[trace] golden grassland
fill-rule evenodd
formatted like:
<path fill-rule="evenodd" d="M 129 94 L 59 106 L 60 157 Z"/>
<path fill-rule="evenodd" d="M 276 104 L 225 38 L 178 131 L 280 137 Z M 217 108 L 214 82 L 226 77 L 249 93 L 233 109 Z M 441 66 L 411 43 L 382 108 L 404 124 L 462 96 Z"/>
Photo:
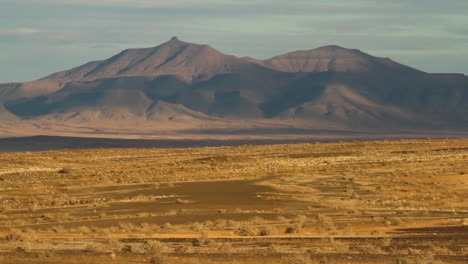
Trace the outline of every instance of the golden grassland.
<path fill-rule="evenodd" d="M 448 140 L 410 140 L 367 142 L 328 143 L 177 149 L 94 149 L 0 154 L 0 263 L 260 263 L 284 263 L 297 264 L 320 263 L 466 263 L 468 254 L 468 139 Z"/>

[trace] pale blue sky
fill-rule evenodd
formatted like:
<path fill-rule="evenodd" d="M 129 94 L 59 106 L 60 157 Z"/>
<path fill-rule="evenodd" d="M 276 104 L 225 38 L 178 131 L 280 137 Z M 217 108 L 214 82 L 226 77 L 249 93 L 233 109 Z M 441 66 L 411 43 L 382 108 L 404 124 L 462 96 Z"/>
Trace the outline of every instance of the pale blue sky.
<path fill-rule="evenodd" d="M 387 57 L 428 72 L 455 72 L 468 74 L 468 0 L 293 0 L 199 0 L 167 0 L 163 1 L 149 0 L 0 0 L 0 82 L 7 82 L 33 80 L 57 71 L 64 70 L 92 60 L 105 59 L 126 48 L 149 47 L 158 45 L 175 35 L 184 41 L 209 44 L 225 53 L 262 59 L 299 49 L 310 49 L 331 44 L 339 45 L 349 48 L 357 48 L 376 56 Z"/>

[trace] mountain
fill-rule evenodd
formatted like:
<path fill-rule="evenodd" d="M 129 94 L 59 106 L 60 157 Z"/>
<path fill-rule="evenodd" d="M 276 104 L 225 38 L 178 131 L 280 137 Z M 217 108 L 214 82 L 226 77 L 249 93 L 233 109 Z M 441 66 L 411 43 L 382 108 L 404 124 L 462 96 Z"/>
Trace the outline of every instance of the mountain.
<path fill-rule="evenodd" d="M 44 80 L 64 81 L 62 82 L 93 80 L 104 78 L 110 78 L 136 76 L 143 76 L 154 77 L 162 75 L 176 75 L 184 80 L 190 81 L 195 78 L 210 78 L 217 74 L 243 71 L 247 68 L 255 66 L 248 63 L 233 56 L 223 54 L 210 46 L 187 43 L 179 40 L 177 37 L 173 37 L 167 42 L 163 44 L 152 48 L 136 49 L 127 49 L 112 57 L 103 61 L 95 61 L 70 70 L 53 74 L 43 79 Z"/>
<path fill-rule="evenodd" d="M 379 71 L 384 72 L 388 71 L 403 72 L 417 72 L 417 70 L 408 67 L 395 62 L 387 58 L 380 58 L 374 57 L 355 49 L 346 49 L 335 45 L 331 45 L 311 50 L 297 51 L 274 57 L 264 61 L 263 65 L 276 70 L 286 72 L 374 72 Z"/>
<path fill-rule="evenodd" d="M 241 58 L 224 54 L 209 46 L 184 42 L 175 37 L 161 45 L 151 48 L 125 50 L 107 60 L 91 62 L 69 70 L 52 74 L 40 80 L 24 83 L 0 84 L 0 121 L 10 126 L 10 130 L 4 128 L 2 135 L 16 134 L 15 127 L 31 128 L 30 134 L 45 133 L 59 134 L 68 133 L 139 135 L 160 135 L 222 133 L 240 134 L 285 133 L 295 133 L 312 134 L 316 131 L 332 131 L 329 133 L 363 132 L 369 134 L 409 132 L 414 133 L 464 133 L 468 127 L 468 77 L 461 74 L 429 74 L 398 63 L 386 58 L 375 57 L 355 49 L 348 49 L 337 46 L 327 46 L 310 50 L 292 52 L 262 61 L 247 57 Z"/>

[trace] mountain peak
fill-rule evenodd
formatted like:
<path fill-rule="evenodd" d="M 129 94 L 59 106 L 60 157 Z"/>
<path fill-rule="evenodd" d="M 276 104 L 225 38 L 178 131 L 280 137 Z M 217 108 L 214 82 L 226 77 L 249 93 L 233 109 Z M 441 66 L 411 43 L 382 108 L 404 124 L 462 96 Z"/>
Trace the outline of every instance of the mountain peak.
<path fill-rule="evenodd" d="M 166 43 L 177 43 L 184 42 L 180 40 L 177 36 L 175 36 L 171 37 L 171 39 Z"/>
<path fill-rule="evenodd" d="M 381 58 L 372 56 L 357 49 L 350 49 L 335 45 L 329 45 L 308 50 L 299 50 L 274 57 L 265 61 L 264 65 L 270 68 L 286 72 L 366 72 L 380 70 L 394 70 L 402 72 L 412 71 L 416 71 L 415 69 L 396 63 L 388 59 Z"/>
<path fill-rule="evenodd" d="M 173 36 L 167 41 L 153 48 L 155 48 L 167 46 L 172 47 L 176 47 L 188 45 L 196 45 L 191 43 L 187 43 L 185 42 L 180 40 L 177 36 Z"/>
<path fill-rule="evenodd" d="M 357 56 L 372 57 L 372 56 L 358 49 L 351 49 L 347 48 L 337 45 L 327 45 L 315 49 L 309 50 L 306 52 L 311 52 L 327 54 L 333 56 Z"/>
<path fill-rule="evenodd" d="M 315 50 L 333 50 L 331 51 L 336 50 L 350 50 L 348 49 L 338 45 L 326 45 L 321 47 L 320 47 Z"/>

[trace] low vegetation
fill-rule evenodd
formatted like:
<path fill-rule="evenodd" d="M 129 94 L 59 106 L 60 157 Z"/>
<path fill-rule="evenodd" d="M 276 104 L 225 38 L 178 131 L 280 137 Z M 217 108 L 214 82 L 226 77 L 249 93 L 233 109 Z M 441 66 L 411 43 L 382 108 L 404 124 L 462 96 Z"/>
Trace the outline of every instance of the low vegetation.
<path fill-rule="evenodd" d="M 401 140 L 397 141 L 331 143 L 180 149 L 96 149 L 0 154 L 0 263 L 253 263 L 280 263 L 297 264 L 320 263 L 466 263 L 468 250 L 468 140 Z"/>

